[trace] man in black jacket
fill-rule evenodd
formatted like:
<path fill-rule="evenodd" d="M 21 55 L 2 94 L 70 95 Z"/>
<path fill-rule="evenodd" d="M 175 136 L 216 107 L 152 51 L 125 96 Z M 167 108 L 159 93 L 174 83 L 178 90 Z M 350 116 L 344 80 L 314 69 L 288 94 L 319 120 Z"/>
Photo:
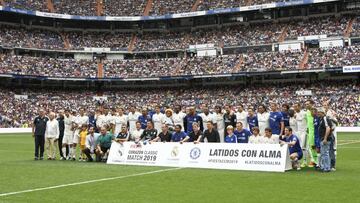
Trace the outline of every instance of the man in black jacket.
<path fill-rule="evenodd" d="M 59 110 L 59 114 L 57 120 L 59 124 L 59 133 L 60 131 L 58 142 L 58 146 L 60 154 L 60 160 L 66 160 L 66 158 L 68 154 L 69 150 L 67 145 L 66 151 L 66 155 L 63 154 L 62 149 L 62 142 L 64 134 L 65 127 L 64 120 L 64 112 L 63 110 Z"/>
<path fill-rule="evenodd" d="M 34 120 L 32 130 L 32 135 L 35 141 L 35 156 L 34 160 L 43 160 L 44 147 L 45 143 L 45 138 L 46 124 L 49 119 L 45 116 L 45 111 L 44 109 L 40 109 L 39 112 L 39 116 L 37 116 Z M 39 155 L 39 149 L 40 151 L 40 158 Z"/>
<path fill-rule="evenodd" d="M 210 121 L 207 122 L 207 127 L 208 129 L 204 131 L 204 132 L 203 136 L 201 136 L 200 141 L 204 143 L 205 137 L 209 143 L 212 142 L 219 143 L 220 141 L 220 137 L 218 131 L 214 129 L 214 126 L 212 122 Z"/>
<path fill-rule="evenodd" d="M 332 125 L 331 120 L 325 115 L 325 111 L 322 107 L 319 111 L 318 109 L 318 114 L 320 118 L 318 132 L 319 130 L 320 144 L 320 166 L 322 171 L 325 172 L 330 172 L 331 166 L 330 151 L 331 131 Z"/>

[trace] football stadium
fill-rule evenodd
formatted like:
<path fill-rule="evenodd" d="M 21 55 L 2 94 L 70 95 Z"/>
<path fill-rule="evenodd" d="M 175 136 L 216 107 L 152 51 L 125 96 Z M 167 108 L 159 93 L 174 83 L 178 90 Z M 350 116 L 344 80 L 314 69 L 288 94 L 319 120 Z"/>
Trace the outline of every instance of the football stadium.
<path fill-rule="evenodd" d="M 0 202 L 209 202 L 360 202 L 359 187 L 360 155 L 360 0 L 0 0 Z"/>

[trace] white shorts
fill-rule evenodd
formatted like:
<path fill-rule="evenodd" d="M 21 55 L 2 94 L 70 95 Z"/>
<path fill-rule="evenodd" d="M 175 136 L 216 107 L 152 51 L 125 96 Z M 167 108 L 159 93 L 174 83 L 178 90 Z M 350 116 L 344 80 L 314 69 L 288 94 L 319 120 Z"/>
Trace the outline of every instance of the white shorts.
<path fill-rule="evenodd" d="M 305 132 L 298 132 L 298 137 L 300 141 L 300 145 L 302 149 L 307 149 L 307 145 L 306 140 L 307 133 Z"/>
<path fill-rule="evenodd" d="M 73 143 L 73 134 L 71 135 L 67 135 L 65 134 L 62 141 L 63 144 L 67 144 L 68 145 Z"/>
<path fill-rule="evenodd" d="M 224 132 L 225 134 L 224 129 L 219 129 L 218 131 L 220 139 L 220 143 L 224 143 Z"/>
<path fill-rule="evenodd" d="M 79 136 L 79 132 L 81 131 L 77 130 L 74 132 L 74 134 L 72 142 L 74 144 L 79 144 L 80 139 Z"/>

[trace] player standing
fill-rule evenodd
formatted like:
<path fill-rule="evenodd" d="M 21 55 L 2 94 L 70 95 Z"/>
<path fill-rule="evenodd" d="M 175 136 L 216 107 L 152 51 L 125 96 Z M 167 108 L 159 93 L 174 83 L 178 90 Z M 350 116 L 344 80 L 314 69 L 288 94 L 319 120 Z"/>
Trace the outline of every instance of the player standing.
<path fill-rule="evenodd" d="M 136 110 L 134 106 L 131 106 L 128 114 L 129 130 L 131 132 L 135 131 L 136 129 L 136 121 L 137 123 L 139 116 L 142 115 L 138 112 Z"/>
<path fill-rule="evenodd" d="M 215 126 L 215 130 L 217 130 L 220 138 L 220 142 L 224 142 L 224 134 L 225 126 L 223 117 L 224 115 L 220 106 L 215 106 L 215 113 L 214 118 L 215 124 L 214 122 Z M 212 121 L 211 123 L 213 123 Z"/>
<path fill-rule="evenodd" d="M 155 108 L 155 112 L 152 116 L 152 120 L 154 124 L 154 128 L 157 130 L 158 134 L 162 131 L 162 126 L 165 120 L 165 116 L 164 114 L 160 112 L 161 108 L 158 104 Z"/>
<path fill-rule="evenodd" d="M 241 122 L 243 126 L 243 128 L 248 129 L 249 129 L 247 121 L 248 114 L 244 109 L 243 105 L 241 103 L 238 108 L 238 112 L 234 115 L 236 115 L 237 122 Z"/>
<path fill-rule="evenodd" d="M 85 111 L 84 108 L 80 108 L 79 113 L 79 114 L 75 119 L 75 128 L 73 140 L 73 149 L 72 160 L 76 161 L 76 149 L 78 143 L 79 145 L 80 137 L 80 133 L 79 135 L 82 126 L 85 125 L 89 126 L 89 119 L 87 115 L 85 115 Z"/>
<path fill-rule="evenodd" d="M 209 121 L 215 122 L 214 121 L 214 115 L 212 113 L 211 114 L 207 105 L 203 105 L 202 112 L 200 115 L 202 118 L 204 130 L 208 129 L 207 128 L 207 125 L 205 124 Z"/>
<path fill-rule="evenodd" d="M 259 104 L 257 116 L 259 129 L 260 131 L 260 135 L 263 136 L 264 136 L 265 132 L 265 129 L 269 127 L 269 122 L 270 114 L 268 113 L 265 105 L 261 104 L 260 106 Z"/>
<path fill-rule="evenodd" d="M 271 109 L 269 121 L 269 125 L 272 130 L 272 132 L 273 134 L 282 135 L 284 131 L 284 123 L 282 115 L 282 113 L 278 111 L 277 105 L 275 102 L 271 102 L 270 107 Z"/>

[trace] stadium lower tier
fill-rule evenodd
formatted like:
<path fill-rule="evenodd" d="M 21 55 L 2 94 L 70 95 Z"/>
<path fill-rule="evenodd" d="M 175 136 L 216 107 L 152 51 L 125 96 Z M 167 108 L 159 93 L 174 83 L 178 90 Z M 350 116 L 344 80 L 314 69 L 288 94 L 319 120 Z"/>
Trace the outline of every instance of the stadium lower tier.
<path fill-rule="evenodd" d="M 117 60 L 100 62 L 89 60 L 59 59 L 44 57 L 32 57 L 24 55 L 22 56 L 7 54 L 0 55 L 0 74 L 10 74 L 61 77 L 97 78 L 100 64 L 105 78 L 127 78 L 176 76 L 191 75 L 189 76 L 248 72 L 257 72 L 272 71 L 314 69 L 338 67 L 360 64 L 360 46 L 350 46 L 348 47 L 337 47 L 317 49 L 311 49 L 304 51 L 299 50 L 276 52 L 270 52 L 248 53 L 237 55 L 225 55 L 214 57 L 198 57 L 176 58 L 154 59 Z"/>
<path fill-rule="evenodd" d="M 3 104 L 0 109 L 0 127 L 22 127 L 31 126 L 32 121 L 37 114 L 39 109 L 43 108 L 49 111 L 57 111 L 63 109 L 79 110 L 80 108 L 84 108 L 88 111 L 95 111 L 100 103 L 111 109 L 121 107 L 123 107 L 127 113 L 130 106 L 134 106 L 139 110 L 144 107 L 153 110 L 156 105 L 160 105 L 163 109 L 172 108 L 177 104 L 181 105 L 185 113 L 185 107 L 194 106 L 200 111 L 203 104 L 208 105 L 212 112 L 217 104 L 222 107 L 227 104 L 231 105 L 235 112 L 241 104 L 246 109 L 252 108 L 257 109 L 260 104 L 264 104 L 269 112 L 269 102 L 274 100 L 280 107 L 283 103 L 291 105 L 297 102 L 304 104 L 307 99 L 312 99 L 315 103 L 315 107 L 321 107 L 324 102 L 328 102 L 331 109 L 335 111 L 340 125 L 345 126 L 355 126 L 359 125 L 360 119 L 360 85 L 359 81 L 322 81 L 309 84 L 305 83 L 298 83 L 275 85 L 227 86 L 221 86 L 208 88 L 164 89 L 150 89 L 128 90 L 115 90 L 102 92 L 103 100 L 100 102 L 95 100 L 99 93 L 91 90 L 71 91 L 36 90 L 24 89 L 12 89 L 2 88 L 0 92 L 0 102 Z M 306 89 L 307 96 L 302 95 L 300 91 L 305 92 Z"/>

